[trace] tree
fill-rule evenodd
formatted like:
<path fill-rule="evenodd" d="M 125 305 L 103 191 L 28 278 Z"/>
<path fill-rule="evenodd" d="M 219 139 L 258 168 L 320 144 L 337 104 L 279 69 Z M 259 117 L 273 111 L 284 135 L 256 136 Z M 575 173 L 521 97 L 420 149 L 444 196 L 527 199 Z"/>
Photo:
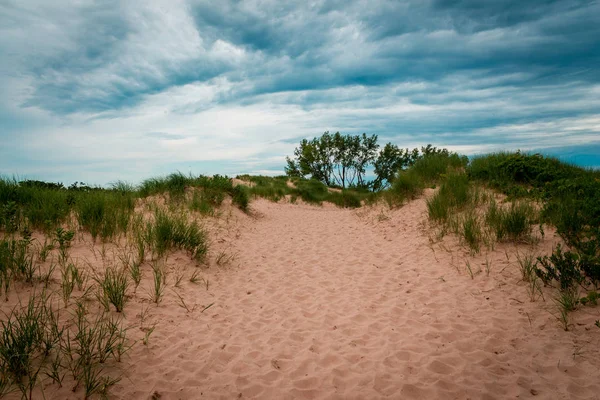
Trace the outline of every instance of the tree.
<path fill-rule="evenodd" d="M 375 135 L 368 136 L 364 133 L 360 135 L 344 135 L 339 132 L 331 134 L 327 131 L 320 137 L 316 137 L 311 140 L 303 139 L 294 151 L 294 158 L 286 157 L 287 165 L 284 170 L 289 177 L 305 177 L 309 176 L 322 182 L 328 186 L 337 185 L 344 189 L 350 187 L 370 188 L 374 191 L 384 190 L 389 186 L 397 173 L 402 170 L 414 165 L 416 161 L 422 158 L 439 154 L 448 156 L 448 149 L 439 149 L 430 144 L 420 149 L 402 149 L 391 143 L 387 143 L 381 151 L 377 141 L 379 136 Z M 374 169 L 375 179 L 369 183 L 366 179 L 367 168 L 372 165 Z"/>
<path fill-rule="evenodd" d="M 327 131 L 321 138 L 315 138 L 312 140 L 303 139 L 300 144 L 294 151 L 295 161 L 287 157 L 287 162 L 286 173 L 291 176 L 305 176 L 309 175 L 313 178 L 321 181 L 328 185 L 331 183 L 331 172 L 333 168 L 332 162 L 333 156 L 331 143 L 333 142 L 331 136 Z"/>
<path fill-rule="evenodd" d="M 322 136 L 311 140 L 304 139 L 300 142 L 300 146 L 294 150 L 295 159 L 286 158 L 287 164 L 285 171 L 288 176 L 303 177 L 309 175 L 313 178 L 321 181 L 328 186 L 334 184 L 343 187 L 354 186 L 367 187 L 368 185 L 365 179 L 366 167 L 375 160 L 379 146 L 377 142 L 377 134 L 369 137 L 365 134 L 353 136 L 349 135 L 343 135 L 337 132 L 333 135 L 326 131 Z"/>

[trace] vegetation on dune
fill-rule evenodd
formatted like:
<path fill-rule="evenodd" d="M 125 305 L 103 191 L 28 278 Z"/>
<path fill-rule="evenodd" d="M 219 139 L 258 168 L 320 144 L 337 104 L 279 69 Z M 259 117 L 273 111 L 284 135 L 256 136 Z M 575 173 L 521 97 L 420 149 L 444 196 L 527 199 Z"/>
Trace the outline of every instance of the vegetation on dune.
<path fill-rule="evenodd" d="M 498 153 L 475 158 L 471 162 L 467 171 L 472 179 L 481 182 L 501 191 L 511 198 L 520 198 L 536 200 L 542 203 L 541 220 L 555 226 L 558 232 L 570 249 L 563 253 L 560 247 L 556 248 L 552 257 L 539 259 L 542 269 L 554 278 L 560 276 L 563 270 L 567 276 L 578 275 L 572 271 L 578 271 L 596 286 L 600 280 L 600 171 L 581 168 L 562 162 L 557 159 L 536 154 L 517 153 Z M 522 225 L 523 215 L 530 214 L 530 210 L 523 210 L 515 206 L 513 218 L 508 218 L 505 225 L 516 230 Z M 544 271 L 539 274 L 545 277 Z"/>
<path fill-rule="evenodd" d="M 168 194 L 170 200 L 177 202 L 186 200 L 186 188 L 194 189 L 190 202 L 190 209 L 210 215 L 223 201 L 228 196 L 232 198 L 233 203 L 246 213 L 248 211 L 249 195 L 245 189 L 234 186 L 230 178 L 218 175 L 211 177 L 202 176 L 194 177 L 176 173 L 163 178 L 154 178 L 146 180 L 137 188 L 122 182 L 118 182 L 108 189 L 91 187 L 77 182 L 67 188 L 59 183 L 49 183 L 31 180 L 18 182 L 14 179 L 0 178 L 0 230 L 9 233 L 17 232 L 23 229 L 38 229 L 49 233 L 56 227 L 71 222 L 70 216 L 74 216 L 80 228 L 90 232 L 94 239 L 99 238 L 103 241 L 110 240 L 127 231 L 132 218 L 137 200 L 160 194 Z"/>

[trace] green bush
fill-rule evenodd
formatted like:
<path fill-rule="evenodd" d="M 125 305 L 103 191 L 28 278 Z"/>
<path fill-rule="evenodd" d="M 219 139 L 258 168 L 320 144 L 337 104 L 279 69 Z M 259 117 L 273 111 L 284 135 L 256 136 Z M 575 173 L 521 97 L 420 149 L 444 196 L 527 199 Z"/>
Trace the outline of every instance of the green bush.
<path fill-rule="evenodd" d="M 579 256 L 575 253 L 569 251 L 563 252 L 560 243 L 554 250 L 551 256 L 538 257 L 537 261 L 543 268 L 536 267 L 536 275 L 541 278 L 544 283 L 548 284 L 555 280 L 559 282 L 561 290 L 567 290 L 572 288 L 579 284 L 583 283 L 585 278 L 581 268 Z"/>
<path fill-rule="evenodd" d="M 269 200 L 277 202 L 287 195 L 292 193 L 294 189 L 287 185 L 288 177 L 284 176 L 275 177 L 240 175 L 237 178 L 253 184 L 248 189 L 250 195 L 269 199 Z"/>

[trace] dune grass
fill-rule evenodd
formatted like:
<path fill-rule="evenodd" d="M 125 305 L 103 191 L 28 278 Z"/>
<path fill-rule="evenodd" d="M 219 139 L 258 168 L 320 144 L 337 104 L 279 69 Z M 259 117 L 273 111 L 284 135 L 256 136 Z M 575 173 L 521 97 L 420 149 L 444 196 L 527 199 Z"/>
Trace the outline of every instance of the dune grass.
<path fill-rule="evenodd" d="M 153 220 L 148 222 L 146 226 L 145 238 L 148 245 L 155 253 L 159 257 L 164 256 L 169 250 L 176 249 L 182 249 L 188 251 L 194 260 L 199 262 L 203 261 L 208 250 L 208 243 L 206 232 L 194 221 L 189 221 L 185 214 L 181 213 L 173 213 L 159 208 L 155 208 Z"/>
<path fill-rule="evenodd" d="M 117 234 L 126 232 L 134 210 L 135 204 L 134 192 L 110 191 L 96 191 L 88 193 L 81 193 L 76 198 L 75 209 L 80 226 L 89 231 L 95 241 L 98 236 L 104 241 L 114 238 Z"/>
<path fill-rule="evenodd" d="M 249 183 L 246 189 L 250 196 L 257 198 L 265 198 L 278 203 L 288 195 L 293 203 L 298 197 L 305 202 L 311 204 L 320 205 L 324 202 L 328 202 L 342 208 L 358 208 L 365 202 L 372 202 L 378 195 L 365 189 L 353 188 L 329 188 L 323 183 L 314 179 L 294 178 L 291 180 L 286 176 L 269 177 L 265 176 L 259 176 L 239 175 L 237 178 Z"/>
<path fill-rule="evenodd" d="M 95 279 L 101 288 L 105 297 L 115 308 L 118 313 L 122 312 L 128 299 L 126 293 L 129 286 L 129 282 L 127 272 L 124 268 L 108 267 L 105 272 L 104 277 Z"/>
<path fill-rule="evenodd" d="M 4 320 L 0 321 L 2 328 L 0 335 L 0 361 L 2 380 L 0 389 L 7 393 L 14 388 L 20 391 L 23 398 L 32 399 L 35 388 L 43 374 L 60 386 L 68 372 L 76 383 L 73 392 L 83 386 L 85 399 L 94 394 L 106 395 L 107 390 L 119 380 L 111 377 L 104 369 L 110 357 L 118 362 L 130 347 L 126 333 L 120 321 L 102 314 L 92 320 L 88 319 L 86 306 L 82 302 L 78 302 L 74 311 L 74 319 L 64 322 L 59 318 L 60 314 L 53 307 L 50 296 L 46 293 L 32 295 L 25 306 L 17 305 Z"/>

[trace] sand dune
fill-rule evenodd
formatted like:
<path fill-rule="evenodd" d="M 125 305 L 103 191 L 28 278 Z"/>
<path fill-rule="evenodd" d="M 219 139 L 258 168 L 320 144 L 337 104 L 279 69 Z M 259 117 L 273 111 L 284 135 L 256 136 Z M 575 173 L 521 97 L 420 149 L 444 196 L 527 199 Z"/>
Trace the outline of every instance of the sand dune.
<path fill-rule="evenodd" d="M 157 306 L 143 299 L 150 286 L 145 280 L 125 309 L 131 337 L 139 342 L 146 332 L 140 328 L 141 314 L 145 317 L 141 328 L 155 325 L 147 346 L 137 342 L 123 362 L 123 379 L 110 391 L 116 398 L 207 399 L 259 398 L 264 399 L 497 399 L 510 398 L 591 399 L 600 397 L 600 330 L 593 324 L 600 316 L 598 308 L 585 308 L 574 313 L 574 327 L 566 333 L 555 320 L 551 289 L 545 291 L 545 301 L 531 302 L 519 275 L 516 253 L 547 254 L 559 239 L 550 232 L 536 247 L 497 244 L 495 250 L 472 256 L 450 236 L 438 242 L 426 222 L 425 202 L 422 198 L 393 211 L 381 206 L 354 210 L 256 200 L 252 204 L 254 218 L 240 213 L 209 223 L 213 239 L 212 265 L 201 274 L 210 284 L 195 285 L 184 279 L 178 292 L 193 311 L 188 312 L 178 304 L 178 297 L 169 290 L 164 302 Z M 168 258 L 172 278 L 178 270 L 188 272 L 196 268 L 185 254 L 176 253 Z M 47 387 L 46 396 L 52 398 L 80 398 L 65 388 Z M 81 257 L 90 257 L 88 247 L 78 243 L 73 250 Z M 474 273 L 473 280 L 466 270 L 467 259 Z M 221 254 L 220 267 L 214 257 Z"/>

